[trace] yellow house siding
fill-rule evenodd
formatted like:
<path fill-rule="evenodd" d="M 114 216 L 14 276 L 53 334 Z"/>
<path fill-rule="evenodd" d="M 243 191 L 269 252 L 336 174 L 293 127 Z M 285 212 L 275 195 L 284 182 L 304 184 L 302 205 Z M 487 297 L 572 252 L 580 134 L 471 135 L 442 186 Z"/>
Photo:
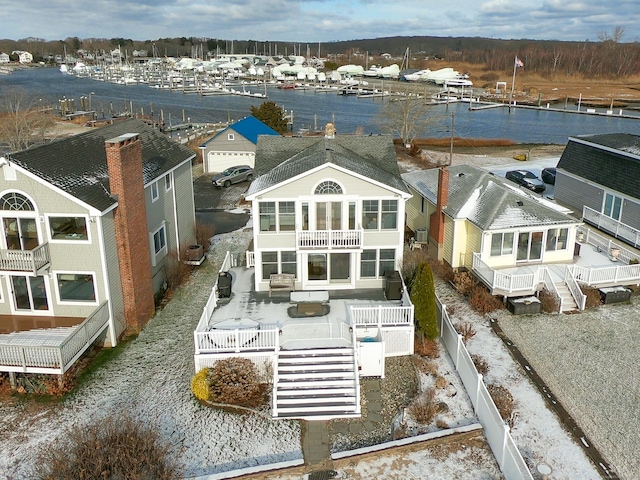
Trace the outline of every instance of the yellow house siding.
<path fill-rule="evenodd" d="M 454 233 L 454 228 L 455 226 L 453 220 L 450 218 L 445 216 L 444 243 L 442 250 L 442 259 L 454 267 L 453 259 Z"/>

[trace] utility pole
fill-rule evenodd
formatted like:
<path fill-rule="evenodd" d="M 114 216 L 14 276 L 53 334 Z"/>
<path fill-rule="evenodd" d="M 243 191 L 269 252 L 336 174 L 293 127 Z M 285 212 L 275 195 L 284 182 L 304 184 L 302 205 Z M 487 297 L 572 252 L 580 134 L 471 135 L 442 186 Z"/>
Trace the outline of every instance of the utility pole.
<path fill-rule="evenodd" d="M 452 164 L 453 151 L 454 139 L 454 132 L 455 116 L 455 112 L 451 112 L 451 132 L 450 145 L 449 166 L 453 165 Z"/>

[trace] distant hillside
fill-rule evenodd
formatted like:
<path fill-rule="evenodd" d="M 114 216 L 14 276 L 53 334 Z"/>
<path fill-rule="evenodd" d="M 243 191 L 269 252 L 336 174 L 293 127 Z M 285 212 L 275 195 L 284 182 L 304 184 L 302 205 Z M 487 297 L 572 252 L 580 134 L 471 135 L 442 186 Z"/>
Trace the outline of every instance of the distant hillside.
<path fill-rule="evenodd" d="M 201 56 L 206 53 L 210 56 L 220 53 L 319 56 L 326 58 L 339 65 L 354 63 L 363 65 L 377 63 L 388 64 L 401 62 L 406 52 L 410 53 L 410 67 L 421 68 L 424 59 L 440 59 L 450 62 L 462 62 L 479 66 L 487 71 L 506 72 L 512 71 L 516 55 L 523 61 L 527 71 L 548 79 L 563 77 L 612 80 L 640 75 L 640 43 L 622 43 L 617 36 L 605 37 L 600 41 L 572 42 L 522 39 L 512 40 L 472 37 L 399 36 L 312 44 L 288 42 L 220 39 L 185 37 L 137 41 L 122 38 L 82 40 L 73 36 L 63 41 L 46 41 L 32 38 L 17 41 L 0 39 L 0 51 L 28 50 L 34 55 L 34 61 L 50 60 L 55 55 L 61 55 L 65 49 L 70 53 L 80 50 L 109 51 L 116 48 L 131 55 L 135 49 L 163 56 Z M 389 54 L 392 58 L 384 59 L 381 54 Z"/>

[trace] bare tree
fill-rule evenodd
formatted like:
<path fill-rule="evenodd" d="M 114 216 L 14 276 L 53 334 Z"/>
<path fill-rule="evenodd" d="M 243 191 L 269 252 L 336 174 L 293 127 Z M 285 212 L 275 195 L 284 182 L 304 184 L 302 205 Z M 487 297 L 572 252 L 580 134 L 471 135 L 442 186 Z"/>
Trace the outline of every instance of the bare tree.
<path fill-rule="evenodd" d="M 54 123 L 51 117 L 43 111 L 39 101 L 34 98 L 28 97 L 24 90 L 15 89 L 5 93 L 0 102 L 0 142 L 6 144 L 9 151 L 19 151 L 44 140 L 46 132 Z"/>
<path fill-rule="evenodd" d="M 383 129 L 400 138 L 405 146 L 410 146 L 418 135 L 426 130 L 427 125 L 431 123 L 434 119 L 428 115 L 429 111 L 429 107 L 424 98 L 414 93 L 410 93 L 406 92 L 405 96 L 400 98 L 396 98 L 387 102 L 381 113 L 382 115 L 380 123 Z"/>

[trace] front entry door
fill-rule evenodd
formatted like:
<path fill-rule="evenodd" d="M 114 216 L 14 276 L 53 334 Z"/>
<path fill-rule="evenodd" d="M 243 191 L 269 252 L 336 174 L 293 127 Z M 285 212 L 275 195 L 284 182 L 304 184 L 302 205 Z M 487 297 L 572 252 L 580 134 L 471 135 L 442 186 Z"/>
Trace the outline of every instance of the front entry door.
<path fill-rule="evenodd" d="M 32 277 L 24 276 L 11 276 L 10 279 L 12 294 L 13 306 L 16 311 L 27 312 L 39 312 L 49 310 L 46 286 L 43 277 L 39 276 Z"/>

